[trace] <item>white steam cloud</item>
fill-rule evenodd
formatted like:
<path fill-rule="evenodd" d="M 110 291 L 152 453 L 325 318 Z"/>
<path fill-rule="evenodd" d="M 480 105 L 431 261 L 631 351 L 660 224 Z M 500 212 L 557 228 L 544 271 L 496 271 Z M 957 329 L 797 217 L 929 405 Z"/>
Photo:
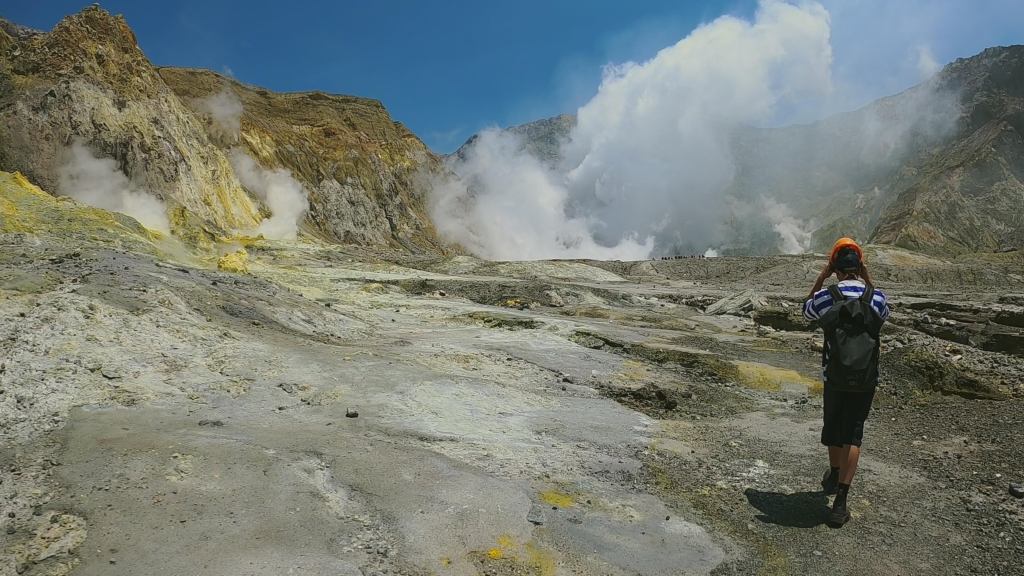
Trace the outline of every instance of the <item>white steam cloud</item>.
<path fill-rule="evenodd" d="M 244 109 L 241 101 L 235 92 L 226 86 L 220 92 L 195 101 L 195 106 L 211 120 L 211 133 L 216 139 L 229 144 L 238 142 L 240 132 L 241 118 Z"/>
<path fill-rule="evenodd" d="M 687 37 L 642 64 L 630 63 L 608 68 L 597 94 L 578 111 L 576 125 L 562 150 L 563 164 L 554 174 L 501 135 L 485 133 L 468 153 L 451 165 L 458 177 L 435 185 L 431 212 L 442 234 L 483 256 L 508 260 L 562 257 L 646 258 L 657 248 L 703 251 L 712 245 L 725 214 L 722 194 L 735 172 L 729 137 L 737 128 L 769 120 L 779 104 L 829 92 L 831 58 L 829 15 L 816 2 L 796 6 L 773 0 L 764 0 L 751 23 L 728 15 L 696 29 Z M 803 236 L 791 233 L 791 241 L 798 244 Z"/>
<path fill-rule="evenodd" d="M 805 222 L 795 217 L 787 206 L 770 198 L 762 198 L 764 214 L 771 223 L 773 229 L 778 235 L 780 239 L 779 249 L 786 254 L 798 254 L 806 252 L 811 245 L 812 233 L 807 227 Z"/>
<path fill-rule="evenodd" d="M 288 169 L 278 169 L 268 170 L 258 165 L 253 158 L 239 148 L 233 148 L 230 153 L 229 158 L 236 174 L 243 186 L 262 200 L 271 211 L 271 216 L 260 223 L 257 232 L 267 238 L 287 240 L 296 238 L 299 225 L 309 207 L 306 189 L 292 176 Z"/>
<path fill-rule="evenodd" d="M 600 245 L 595 240 L 591 230 L 597 223 L 568 215 L 569 190 L 559 181 L 559 176 L 533 157 L 522 151 L 519 138 L 510 133 L 491 130 L 482 133 L 457 166 L 458 176 L 445 178 L 434 183 L 430 200 L 433 219 L 441 235 L 456 242 L 478 255 L 495 260 L 547 259 L 562 258 L 643 259 L 652 251 L 653 240 L 648 238 L 642 242 L 631 236 L 611 246 Z"/>
<path fill-rule="evenodd" d="M 115 159 L 97 157 L 80 139 L 75 139 L 65 153 L 64 161 L 58 169 L 58 193 L 95 207 L 124 214 L 135 219 L 148 228 L 167 234 L 171 230 L 164 203 L 158 198 L 133 184 L 119 169 Z"/>
<path fill-rule="evenodd" d="M 937 61 L 930 47 L 926 45 L 919 45 L 916 50 L 917 60 L 917 69 L 920 76 L 923 80 L 929 78 L 939 71 L 941 67 Z"/>
<path fill-rule="evenodd" d="M 297 238 L 299 225 L 309 208 L 307 192 L 288 169 L 269 170 L 262 167 L 249 155 L 240 148 L 234 146 L 229 153 L 229 159 L 239 180 L 246 189 L 259 197 L 272 214 L 260 223 L 257 232 L 270 239 L 288 240 Z M 239 96 L 228 86 L 224 86 L 220 92 L 195 101 L 196 108 L 210 119 L 210 134 L 222 143 L 235 144 L 240 139 L 241 119 L 244 108 Z"/>

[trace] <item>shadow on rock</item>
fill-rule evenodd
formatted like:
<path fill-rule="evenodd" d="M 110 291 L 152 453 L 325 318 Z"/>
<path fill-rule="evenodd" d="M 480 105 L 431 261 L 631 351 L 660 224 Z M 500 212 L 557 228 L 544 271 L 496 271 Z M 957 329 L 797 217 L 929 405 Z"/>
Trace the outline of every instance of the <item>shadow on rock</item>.
<path fill-rule="evenodd" d="M 799 492 L 788 494 L 784 493 L 760 491 L 750 488 L 745 491 L 745 495 L 752 506 L 761 512 L 757 519 L 766 523 L 798 528 L 810 528 L 824 524 L 828 511 L 828 499 L 824 492 Z"/>

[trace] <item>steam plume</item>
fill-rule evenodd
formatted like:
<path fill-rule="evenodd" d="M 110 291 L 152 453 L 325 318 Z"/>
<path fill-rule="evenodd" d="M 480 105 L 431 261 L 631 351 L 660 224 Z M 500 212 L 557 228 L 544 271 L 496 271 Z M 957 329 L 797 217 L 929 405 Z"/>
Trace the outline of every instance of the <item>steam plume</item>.
<path fill-rule="evenodd" d="M 58 168 L 58 192 L 95 207 L 125 214 L 135 219 L 148 228 L 168 234 L 170 230 L 169 223 L 164 204 L 160 199 L 137 187 L 121 172 L 113 159 L 97 157 L 80 139 L 76 139 L 66 151 L 63 164 Z"/>
<path fill-rule="evenodd" d="M 779 103 L 824 93 L 830 89 L 829 14 L 815 2 L 799 6 L 768 0 L 762 2 L 752 23 L 728 15 L 700 27 L 647 62 L 607 67 L 599 92 L 577 112 L 578 122 L 562 152 L 564 160 L 559 173 L 548 173 L 539 162 L 494 134 L 481 137 L 472 151 L 451 166 L 459 178 L 434 187 L 433 215 L 441 232 L 481 255 L 506 258 L 573 257 L 645 257 L 658 247 L 682 246 L 701 251 L 711 246 L 725 216 L 722 193 L 735 173 L 729 139 L 735 128 L 768 120 Z"/>
<path fill-rule="evenodd" d="M 211 134 L 217 139 L 228 144 L 236 144 L 239 138 L 241 117 L 243 110 L 243 105 L 237 94 L 228 87 L 224 87 L 220 92 L 195 101 L 196 107 L 208 116 L 211 122 Z"/>
<path fill-rule="evenodd" d="M 231 163 L 238 178 L 247 189 L 260 197 L 271 211 L 271 216 L 261 222 L 257 231 L 270 239 L 293 239 L 297 238 L 298 226 L 309 207 L 306 190 L 300 183 L 296 181 L 289 170 L 283 169 L 268 170 L 260 166 L 246 153 L 238 148 L 233 148 L 229 156 Z"/>
<path fill-rule="evenodd" d="M 797 254 L 805 252 L 810 246 L 812 234 L 807 228 L 805 223 L 795 217 L 787 206 L 769 198 L 763 198 L 762 202 L 766 216 L 772 224 L 772 228 L 778 235 L 780 239 L 779 249 L 785 254 Z"/>
<path fill-rule="evenodd" d="M 590 229 L 597 224 L 582 216 L 567 216 L 569 195 L 568 189 L 559 182 L 559 177 L 536 159 L 523 151 L 517 135 L 496 130 L 483 132 L 457 166 L 458 176 L 435 182 L 430 199 L 432 216 L 441 234 L 483 257 L 500 260 L 570 258 L 639 259 L 646 257 L 652 249 L 653 240 L 649 238 L 642 242 L 630 235 L 614 245 L 600 245 L 595 240 Z"/>

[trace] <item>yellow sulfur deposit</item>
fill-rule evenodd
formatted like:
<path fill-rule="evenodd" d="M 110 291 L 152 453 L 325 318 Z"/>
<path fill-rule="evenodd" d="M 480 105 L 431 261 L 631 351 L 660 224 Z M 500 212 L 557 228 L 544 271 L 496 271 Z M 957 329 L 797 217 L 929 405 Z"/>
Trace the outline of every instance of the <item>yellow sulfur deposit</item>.
<path fill-rule="evenodd" d="M 497 545 L 486 551 L 485 558 L 490 561 L 501 562 L 507 565 L 511 573 L 521 574 L 535 574 L 539 576 L 554 576 L 557 572 L 557 561 L 553 554 L 543 549 L 532 540 L 521 545 L 516 539 L 509 535 L 501 535 L 497 540 Z"/>
<path fill-rule="evenodd" d="M 808 392 L 821 392 L 822 384 L 819 380 L 806 377 L 796 371 L 754 362 L 735 361 L 739 373 L 738 378 L 742 384 L 750 388 L 769 391 L 781 391 L 785 385 L 789 385 L 806 388 Z"/>
<path fill-rule="evenodd" d="M 550 490 L 539 493 L 541 500 L 552 506 L 556 506 L 560 508 L 568 508 L 575 505 L 575 500 L 571 495 L 554 490 Z"/>
<path fill-rule="evenodd" d="M 20 173 L 0 172 L 0 233 L 26 233 L 49 236 L 57 236 L 73 242 L 86 242 L 91 241 L 144 253 L 157 252 L 153 242 L 161 240 L 161 234 L 147 229 L 130 217 L 79 203 L 69 198 L 56 197 L 46 193 Z"/>
<path fill-rule="evenodd" d="M 244 248 L 241 248 L 236 251 L 224 255 L 219 258 L 217 264 L 218 269 L 228 272 L 243 274 L 248 272 L 248 254 Z"/>

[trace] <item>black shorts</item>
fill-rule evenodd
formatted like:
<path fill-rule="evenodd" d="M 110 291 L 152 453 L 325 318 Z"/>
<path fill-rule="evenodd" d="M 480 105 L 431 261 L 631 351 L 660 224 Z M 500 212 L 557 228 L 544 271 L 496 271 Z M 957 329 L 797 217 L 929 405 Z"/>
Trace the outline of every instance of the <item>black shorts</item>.
<path fill-rule="evenodd" d="M 874 394 L 874 390 L 866 392 L 849 392 L 832 390 L 826 381 L 823 396 L 823 424 L 821 436 L 821 443 L 826 446 L 861 445 L 864 431 L 864 424 L 869 414 Z"/>

